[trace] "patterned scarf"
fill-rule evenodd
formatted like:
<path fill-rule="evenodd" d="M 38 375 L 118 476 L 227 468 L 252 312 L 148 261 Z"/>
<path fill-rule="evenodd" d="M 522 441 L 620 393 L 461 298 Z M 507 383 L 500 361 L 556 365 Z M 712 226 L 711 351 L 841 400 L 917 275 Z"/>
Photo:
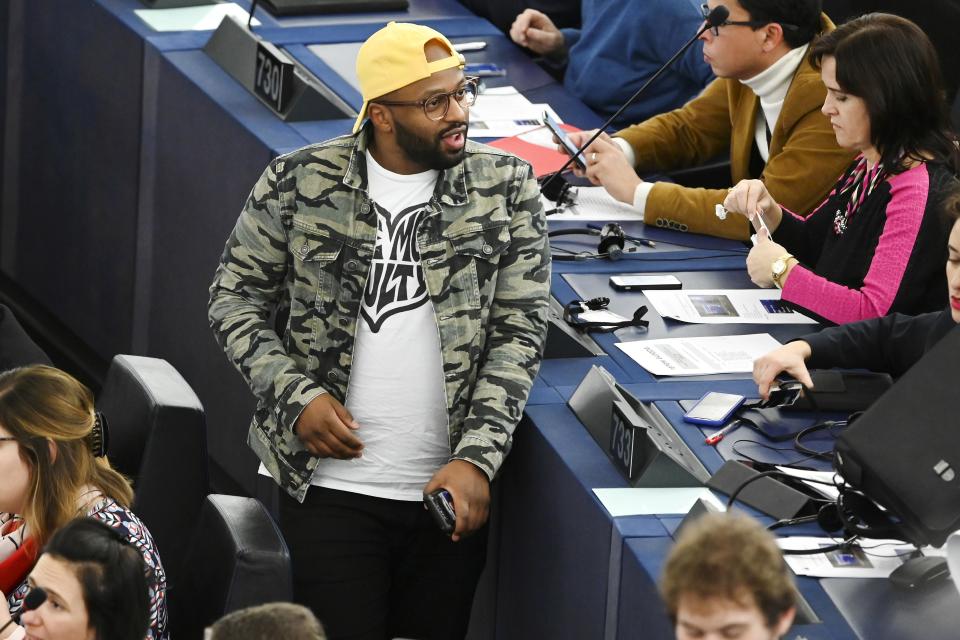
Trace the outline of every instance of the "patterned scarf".
<path fill-rule="evenodd" d="M 836 192 L 839 197 L 849 193 L 845 207 L 839 206 L 835 214 L 833 227 L 835 235 L 841 236 L 845 232 L 850 220 L 859 209 L 872 192 L 876 186 L 886 178 L 888 174 L 881 162 L 869 170 L 866 158 L 861 157 L 857 164 L 847 176 L 845 181 Z"/>

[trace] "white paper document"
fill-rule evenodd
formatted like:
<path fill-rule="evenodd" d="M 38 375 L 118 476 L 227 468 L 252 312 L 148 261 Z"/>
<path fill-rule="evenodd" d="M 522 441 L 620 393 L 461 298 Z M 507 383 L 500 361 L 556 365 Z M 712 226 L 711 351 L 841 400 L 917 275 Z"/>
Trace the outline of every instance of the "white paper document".
<path fill-rule="evenodd" d="M 630 341 L 615 345 L 652 374 L 663 376 L 679 376 L 753 372 L 753 360 L 781 346 L 779 342 L 768 334 L 740 335 Z"/>
<path fill-rule="evenodd" d="M 840 492 L 838 487 L 843 485 L 843 480 L 839 473 L 835 471 L 820 471 L 799 469 L 792 467 L 776 466 L 778 470 L 785 474 L 799 479 L 814 490 L 830 500 L 838 500 Z"/>
<path fill-rule="evenodd" d="M 217 28 L 225 16 L 229 15 L 234 17 L 246 24 L 248 17 L 248 13 L 245 9 L 234 3 L 222 3 L 210 5 L 165 9 L 138 9 L 133 12 L 153 30 L 162 32 L 173 31 L 189 31 L 212 30 Z M 260 21 L 254 18 L 252 22 L 252 26 L 260 26 Z"/>
<path fill-rule="evenodd" d="M 816 321 L 796 312 L 781 300 L 781 291 L 777 289 L 745 289 L 741 290 L 649 290 L 644 292 L 648 300 L 662 317 L 690 323 L 723 324 L 730 323 L 753 324 L 816 324 Z"/>
<path fill-rule="evenodd" d="M 869 578 L 885 578 L 906 561 L 917 548 L 896 540 L 878 540 L 866 539 L 847 550 L 837 550 L 819 554 L 803 555 L 784 555 L 786 562 L 797 575 L 816 577 Z M 781 549 L 805 550 L 835 545 L 837 541 L 831 538 L 798 536 L 778 538 L 777 542 Z"/>
<path fill-rule="evenodd" d="M 615 199 L 601 186 L 574 187 L 574 205 L 566 206 L 561 212 L 549 215 L 551 220 L 599 221 L 605 222 L 616 221 L 643 221 L 643 217 L 633 206 L 621 202 Z M 548 210 L 556 207 L 555 203 L 541 196 L 544 206 Z"/>
<path fill-rule="evenodd" d="M 718 511 L 725 511 L 724 506 L 709 489 L 698 487 L 683 487 L 681 488 L 616 488 L 594 489 L 595 494 L 612 517 L 635 515 L 686 514 L 698 499 L 703 499 L 716 507 Z"/>
<path fill-rule="evenodd" d="M 553 109 L 547 104 L 532 103 L 513 87 L 499 87 L 485 90 L 478 96 L 475 104 L 470 108 L 468 137 L 493 138 L 508 137 L 523 134 L 542 127 L 542 116 L 545 110 L 558 122 L 563 122 Z"/>

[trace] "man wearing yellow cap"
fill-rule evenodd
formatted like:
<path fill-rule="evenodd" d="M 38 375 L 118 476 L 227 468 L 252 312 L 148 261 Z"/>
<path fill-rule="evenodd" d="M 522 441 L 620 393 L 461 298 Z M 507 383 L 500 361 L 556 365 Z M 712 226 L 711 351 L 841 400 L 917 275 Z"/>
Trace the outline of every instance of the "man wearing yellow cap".
<path fill-rule="evenodd" d="M 468 111 L 477 96 L 476 82 L 463 76 L 462 59 L 443 35 L 420 25 L 390 23 L 361 46 L 357 67 L 364 103 L 353 134 L 313 145 L 275 159 L 257 182 L 228 242 L 211 288 L 209 319 L 220 342 L 259 400 L 247 440 L 281 488 L 280 524 L 291 551 L 295 600 L 312 608 L 333 638 L 460 638 L 465 634 L 476 581 L 484 561 L 489 484 L 502 464 L 538 368 L 546 332 L 550 266 L 544 214 L 530 166 L 516 157 L 466 140 Z M 455 531 L 445 536 L 423 508 L 422 497 L 442 488 L 449 493 L 456 515 Z"/>

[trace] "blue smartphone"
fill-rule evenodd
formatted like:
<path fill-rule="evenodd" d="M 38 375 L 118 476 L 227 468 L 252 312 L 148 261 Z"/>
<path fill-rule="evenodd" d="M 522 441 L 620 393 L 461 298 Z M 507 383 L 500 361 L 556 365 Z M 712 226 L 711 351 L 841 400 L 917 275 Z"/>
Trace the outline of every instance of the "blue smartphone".
<path fill-rule="evenodd" d="M 558 140 L 566 151 L 568 155 L 573 156 L 575 164 L 582 170 L 586 170 L 586 164 L 583 158 L 583 154 L 578 152 L 578 148 L 556 121 L 552 119 L 548 113 L 544 111 L 543 116 L 543 122 Z"/>
<path fill-rule="evenodd" d="M 695 424 L 718 427 L 723 426 L 743 403 L 745 399 L 742 395 L 714 392 L 708 392 L 682 417 L 686 421 Z"/>
<path fill-rule="evenodd" d="M 492 63 L 468 63 L 463 67 L 464 74 L 468 76 L 485 77 L 497 77 L 506 75 L 506 69 Z"/>

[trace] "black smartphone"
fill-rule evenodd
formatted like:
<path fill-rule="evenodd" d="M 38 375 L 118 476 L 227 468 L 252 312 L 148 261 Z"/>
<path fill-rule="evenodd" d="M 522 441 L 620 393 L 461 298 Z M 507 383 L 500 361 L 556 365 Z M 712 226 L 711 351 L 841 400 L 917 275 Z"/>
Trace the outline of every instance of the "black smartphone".
<path fill-rule="evenodd" d="M 440 489 L 425 496 L 424 502 L 428 510 L 441 530 L 448 535 L 452 534 L 455 529 L 456 519 L 452 498 L 449 492 L 444 489 Z"/>
<path fill-rule="evenodd" d="M 582 153 L 578 153 L 578 148 L 556 121 L 551 118 L 547 112 L 543 112 L 543 122 L 558 140 L 569 155 L 574 157 L 574 162 L 580 169 L 585 170 L 587 169 Z"/>
<path fill-rule="evenodd" d="M 682 282 L 674 276 L 669 274 L 626 274 L 610 276 L 609 280 L 610 286 L 617 290 L 655 290 L 678 289 L 682 289 Z"/>

